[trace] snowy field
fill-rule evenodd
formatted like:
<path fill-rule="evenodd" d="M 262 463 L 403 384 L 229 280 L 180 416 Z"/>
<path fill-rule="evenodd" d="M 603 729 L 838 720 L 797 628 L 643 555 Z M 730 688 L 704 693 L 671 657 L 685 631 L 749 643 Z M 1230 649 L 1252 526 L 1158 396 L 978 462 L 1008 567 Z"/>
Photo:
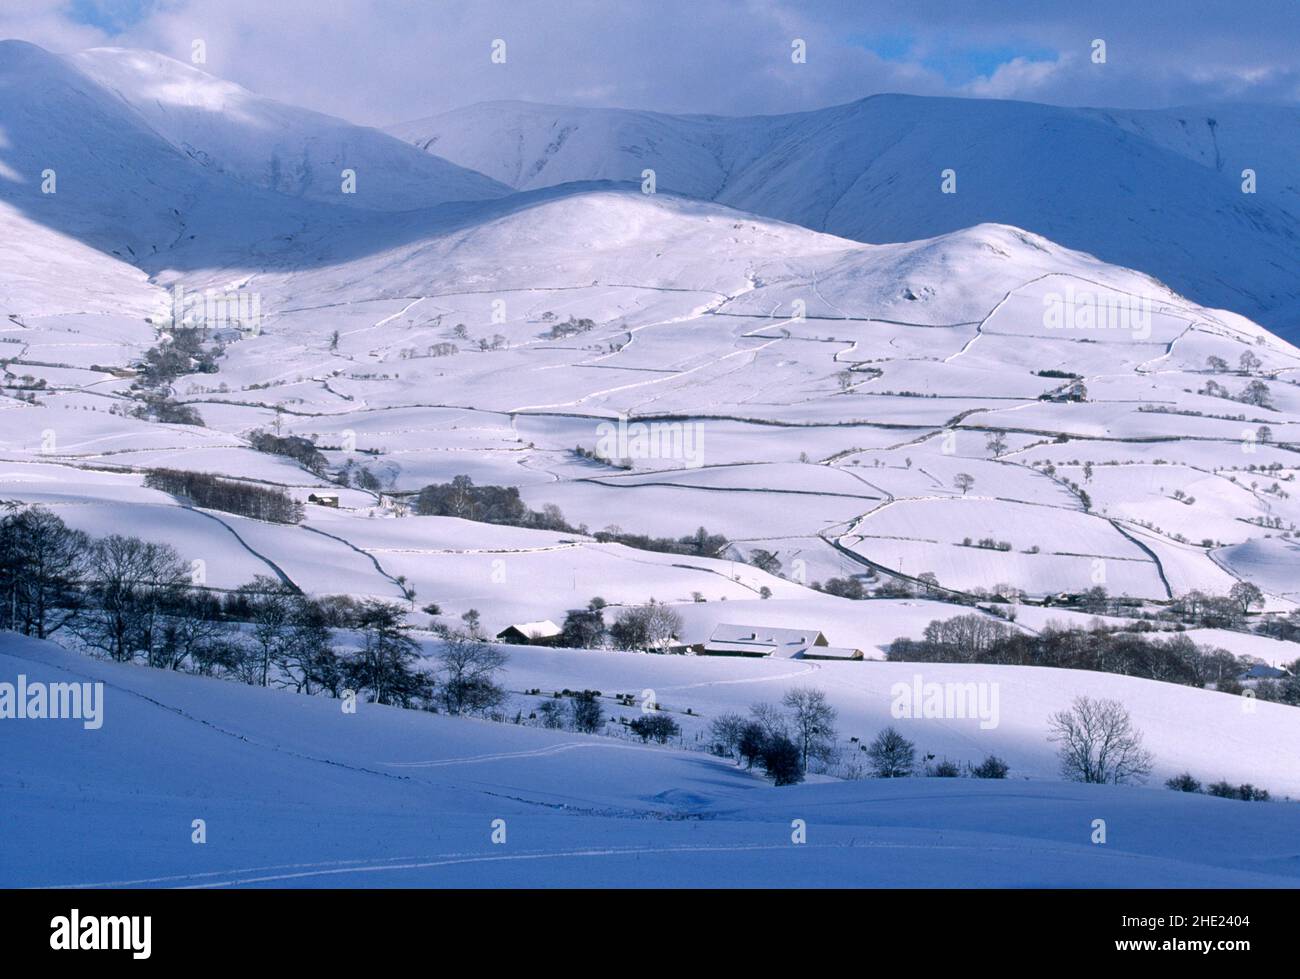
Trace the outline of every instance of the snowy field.
<path fill-rule="evenodd" d="M 953 886 L 1290 887 L 1300 883 L 1293 842 L 1300 825 L 1300 807 L 1293 803 L 1254 804 L 1148 789 L 1023 780 L 918 779 L 814 782 L 780 789 L 722 759 L 691 751 L 365 705 L 354 715 L 342 714 L 337 701 L 86 660 L 49 645 L 6 636 L 0 649 L 0 675 L 47 681 L 91 680 L 105 683 L 104 727 L 86 732 L 79 721 L 7 721 L 0 785 L 8 804 L 0 812 L 0 883 L 9 886 L 469 886 L 855 886 L 902 887 Z M 1173 687 L 1163 735 L 1194 734 L 1204 693 Z M 1093 820 L 1106 819 L 1107 843 L 1092 844 Z M 190 842 L 195 819 L 206 821 L 207 843 Z M 1041 692 L 1043 709 L 1062 695 L 1027 678 Z M 804 821 L 807 843 L 792 843 L 793 821 Z M 495 820 L 504 820 L 505 843 L 491 842 Z M 701 696 L 728 681 L 704 680 Z M 1261 710 L 1257 723 L 1275 724 L 1273 713 Z"/>

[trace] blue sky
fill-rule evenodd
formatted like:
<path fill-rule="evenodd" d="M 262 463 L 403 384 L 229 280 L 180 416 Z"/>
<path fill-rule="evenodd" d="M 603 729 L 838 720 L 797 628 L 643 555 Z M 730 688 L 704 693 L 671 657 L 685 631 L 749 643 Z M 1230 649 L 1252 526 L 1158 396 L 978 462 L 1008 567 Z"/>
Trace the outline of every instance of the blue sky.
<path fill-rule="evenodd" d="M 1148 107 L 1233 101 L 1300 103 L 1300 2 L 1288 0 L 900 0 L 24 0 L 0 3 L 0 36 L 23 38 L 61 52 L 102 44 L 148 48 L 185 60 L 195 39 L 205 40 L 210 71 L 267 95 L 378 126 L 492 98 L 722 114 L 774 113 L 822 107 L 885 92 L 1023 99 L 1069 105 Z M 496 37 L 508 41 L 508 63 L 493 65 L 487 51 Z M 789 45 L 797 37 L 807 42 L 807 63 L 792 64 Z M 1107 42 L 1107 62 L 1095 65 L 1089 57 L 1094 38 Z"/>
<path fill-rule="evenodd" d="M 71 0 L 66 9 L 69 19 L 75 22 L 101 29 L 110 34 L 116 34 L 133 27 L 143 21 L 156 6 L 153 0 Z"/>
<path fill-rule="evenodd" d="M 973 45 L 963 42 L 960 37 L 944 37 L 925 42 L 916 32 L 902 31 L 882 34 L 845 35 L 846 42 L 860 46 L 888 62 L 919 65 L 937 74 L 950 86 L 963 86 L 981 77 L 989 77 L 1002 66 L 1021 58 L 1030 61 L 1055 61 L 1061 57 L 1061 52 L 1048 47 L 1011 41 L 999 44 Z"/>

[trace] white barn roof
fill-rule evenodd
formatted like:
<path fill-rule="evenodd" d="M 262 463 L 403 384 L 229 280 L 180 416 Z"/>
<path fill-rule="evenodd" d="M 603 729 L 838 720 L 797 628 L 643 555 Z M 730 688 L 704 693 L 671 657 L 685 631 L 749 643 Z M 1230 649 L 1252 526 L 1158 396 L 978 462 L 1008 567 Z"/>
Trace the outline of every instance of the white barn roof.
<path fill-rule="evenodd" d="M 849 647 L 813 646 L 807 648 L 803 651 L 804 655 L 810 658 L 844 660 L 862 659 L 864 655 L 861 649 Z"/>
<path fill-rule="evenodd" d="M 539 621 L 514 624 L 501 631 L 503 633 L 512 629 L 527 637 L 550 638 L 560 635 L 562 631 L 561 627 L 550 620 L 541 620 Z"/>
<path fill-rule="evenodd" d="M 718 624 L 709 638 L 709 643 L 754 643 L 778 646 L 793 645 L 826 645 L 826 639 L 819 630 L 809 629 L 795 629 L 729 624 Z"/>
<path fill-rule="evenodd" d="M 825 637 L 819 630 L 781 628 L 727 624 L 718 624 L 709 639 L 703 646 L 703 652 L 707 654 L 765 656 L 780 658 L 795 658 L 814 647 L 819 652 L 829 648 Z"/>

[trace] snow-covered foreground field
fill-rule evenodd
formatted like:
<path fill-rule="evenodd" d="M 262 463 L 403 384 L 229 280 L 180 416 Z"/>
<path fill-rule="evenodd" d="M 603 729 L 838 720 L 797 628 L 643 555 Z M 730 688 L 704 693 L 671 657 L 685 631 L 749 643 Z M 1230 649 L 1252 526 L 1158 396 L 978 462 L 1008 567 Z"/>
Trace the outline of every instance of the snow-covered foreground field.
<path fill-rule="evenodd" d="M 337 701 L 85 659 L 46 643 L 0 636 L 0 679 L 104 682 L 104 726 L 87 732 L 79 721 L 5 720 L 0 770 L 0 883 L 11 886 L 699 886 L 1291 886 L 1300 882 L 1295 846 L 1300 807 L 1290 802 L 1244 803 L 1144 788 L 1087 786 L 1046 780 L 907 779 L 812 783 L 781 789 L 707 754 L 362 704 L 356 715 L 343 714 Z M 1164 716 L 1160 737 L 1193 736 L 1206 708 L 1195 691 L 1171 687 L 1171 700 L 1189 700 Z M 695 703 L 723 702 L 706 679 Z M 207 843 L 190 842 L 196 819 L 206 822 Z M 1106 821 L 1106 843 L 1090 843 L 1097 818 Z M 807 843 L 792 843 L 793 821 L 805 821 Z M 491 842 L 495 820 L 504 820 L 505 843 Z M 519 678 L 536 665 L 519 655 Z M 1266 709 L 1256 720 L 1277 723 Z"/>

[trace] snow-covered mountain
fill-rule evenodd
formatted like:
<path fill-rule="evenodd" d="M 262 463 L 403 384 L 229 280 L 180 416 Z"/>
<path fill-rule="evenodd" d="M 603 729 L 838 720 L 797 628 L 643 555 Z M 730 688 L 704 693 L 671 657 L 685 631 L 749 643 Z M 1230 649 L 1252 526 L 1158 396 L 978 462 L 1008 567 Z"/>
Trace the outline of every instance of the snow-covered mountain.
<path fill-rule="evenodd" d="M 1270 556 L 1233 548 L 1300 522 L 1285 485 L 1295 467 L 1298 350 L 1237 315 L 1197 306 L 1141 273 L 1117 268 L 1010 226 L 984 225 L 921 242 L 870 246 L 679 196 L 582 183 L 483 202 L 378 217 L 342 210 L 237 257 L 231 242 L 210 265 L 211 244 L 185 240 L 156 259 L 155 282 L 197 291 L 237 283 L 261 296 L 263 329 L 228 348 L 215 376 L 180 378 L 174 389 L 208 424 L 164 432 L 136 421 L 98 421 L 93 439 L 70 430 L 51 452 L 39 435 L 69 417 L 55 403 L 13 405 L 31 416 L 2 446 L 10 459 L 38 464 L 36 484 L 6 486 L 37 500 L 67 499 L 41 487 L 53 464 L 177 465 L 282 482 L 290 475 L 255 452 L 231 453 L 253 428 L 269 424 L 351 450 L 330 450 L 331 463 L 373 465 L 398 492 L 469 472 L 477 481 L 518 485 L 531 505 L 558 504 L 571 521 L 680 537 L 703 524 L 724 533 L 742 552 L 759 545 L 807 568 L 806 583 L 876 567 L 912 576 L 931 571 L 944 586 L 963 591 L 1002 583 L 1036 596 L 1090 588 L 1102 561 L 1111 590 L 1156 601 L 1196 588 L 1220 593 Z M 701 594 L 736 600 L 764 589 L 795 599 L 804 586 L 747 570 L 739 583 L 707 564 L 684 578 L 610 546 L 586 543 L 582 573 L 553 574 L 547 563 L 576 567 L 559 537 L 517 545 L 539 562 L 537 587 L 492 598 L 488 623 L 556 616 L 596 588 L 610 601 Z M 573 446 L 596 449 L 603 423 L 616 418 L 690 421 L 704 436 L 701 459 L 640 457 L 626 470 L 574 456 Z M 86 367 L 127 363 L 153 341 L 148 329 L 111 327 L 123 346 L 112 359 L 71 333 L 72 322 L 43 314 L 39 296 L 19 309 L 25 361 Z M 346 573 L 357 591 L 389 595 L 399 574 L 452 608 L 482 603 L 458 556 L 432 562 L 397 554 Z M 275 530 L 277 561 L 309 591 L 326 590 L 354 560 L 345 544 L 331 560 L 298 565 L 293 529 Z M 351 546 L 375 548 L 370 499 L 358 496 L 354 515 L 312 515 Z M 92 371 L 58 392 L 80 406 L 126 396 L 128 384 Z M 462 529 L 420 521 L 418 552 L 474 550 Z M 1253 378 L 1271 392 L 1269 408 L 1208 394 L 1210 380 L 1235 397 Z M 1251 374 L 1214 377 L 1208 358 L 1236 365 L 1246 353 L 1260 362 Z M 1286 609 L 1293 597 L 1270 571 L 1270 601 Z M 1086 385 L 1084 401 L 1055 396 L 1072 378 Z M 231 561 L 223 586 L 236 587 L 249 566 Z M 136 504 L 167 504 L 164 494 L 127 492 Z M 1245 474 L 1267 466 L 1272 491 Z M 304 496 L 320 479 L 288 478 Z M 986 538 L 1009 542 L 1006 550 L 969 546 Z M 108 487 L 91 483 L 82 502 L 98 500 Z M 953 483 L 963 472 L 976 480 L 969 494 Z M 200 521 L 205 537 L 222 532 L 218 521 Z M 94 530 L 93 508 L 71 511 Z M 1268 444 L 1242 441 L 1267 427 Z M 182 458 L 158 450 L 179 440 Z"/>
<path fill-rule="evenodd" d="M 528 189 L 593 178 L 640 181 L 644 169 L 654 169 L 659 187 L 870 243 L 915 240 L 986 222 L 1013 224 L 1117 264 L 1144 269 L 1200 303 L 1236 310 L 1289 337 L 1300 328 L 1300 287 L 1294 274 L 1300 237 L 1300 110 L 1285 107 L 1237 106 L 1141 111 L 1072 109 L 1017 102 L 886 95 L 824 110 L 773 117 L 727 118 L 497 102 L 481 104 L 390 128 L 394 135 L 517 188 Z M 942 174 L 950 169 L 956 173 L 956 194 L 941 193 Z M 1244 194 L 1242 170 L 1255 171 L 1257 194 Z"/>
<path fill-rule="evenodd" d="M 417 154 L 382 132 L 264 98 L 196 68 L 152 52 L 101 47 L 72 56 L 68 63 L 118 98 L 152 130 L 177 149 L 212 172 L 228 174 L 253 185 L 290 196 L 387 211 L 429 206 L 448 201 L 484 199 L 508 194 L 510 188 L 435 156 Z M 356 172 L 357 193 L 340 194 L 344 168 Z"/>
<path fill-rule="evenodd" d="M 1005 224 L 980 224 L 917 241 L 871 245 L 665 191 L 650 196 L 627 184 L 585 181 L 474 200 L 439 199 L 497 187 L 474 176 L 424 187 L 428 205 L 394 212 L 356 205 L 314 182 L 278 184 L 256 160 L 311 157 L 323 123 L 156 56 L 109 50 L 61 59 L 28 45 L 3 46 L 5 121 L 0 219 L 18 246 L 0 258 L 12 374 L 46 378 L 48 400 L 12 401 L 2 447 L 11 461 L 75 467 L 112 460 L 139 468 L 169 463 L 160 445 L 183 450 L 185 466 L 284 480 L 285 471 L 246 449 L 245 435 L 292 405 L 289 430 L 357 445 L 330 458 L 379 466 L 390 488 L 406 492 L 459 473 L 520 486 L 532 504 L 558 503 L 574 522 L 676 535 L 718 526 L 742 553 L 759 542 L 810 569 L 805 584 L 857 568 L 933 575 L 957 591 L 1002 584 L 1035 595 L 1086 589 L 1107 561 L 1111 590 L 1156 601 L 1195 588 L 1218 592 L 1259 572 L 1277 608 L 1294 601 L 1268 537 L 1300 522 L 1286 485 L 1295 470 L 1298 351 L 1240 315 L 1203 306 L 1149 277 Z M 227 348 L 216 377 L 182 378 L 173 388 L 208 424 L 164 428 L 129 416 L 130 380 L 111 377 L 159 339 L 147 319 L 166 314 L 171 288 L 256 291 L 264 328 Z M 691 420 L 708 431 L 707 480 L 679 460 L 634 460 L 631 472 L 572 456 L 574 445 L 592 449 L 602 422 L 614 417 Z M 390 138 L 330 123 L 349 146 L 372 147 L 393 165 L 362 166 L 359 195 L 400 202 L 412 157 L 438 178 L 463 173 Z M 571 599 L 541 588 L 528 592 L 528 619 L 557 616 Z M 421 564 L 400 572 L 432 589 L 454 588 L 455 571 Z M 62 403 L 115 413 L 70 427 Z M 361 566 L 362 590 L 389 593 L 393 578 Z M 714 188 L 724 197 L 758 172 L 753 160 Z M 617 593 L 630 602 L 648 589 L 632 565 Z M 743 588 L 800 591 L 802 586 L 756 578 Z M 1267 392 L 1267 404 L 1238 401 L 1251 381 Z M 44 167 L 58 173 L 58 193 L 40 193 Z M 874 99 L 849 109 L 860 114 L 900 103 Z M 954 117 L 979 103 L 936 103 Z M 1000 102 L 993 110 L 1018 118 L 1026 107 Z M 464 419 L 482 434 L 465 452 Z M 968 546 L 970 539 L 1008 542 L 1003 550 Z M 744 121 L 692 120 L 692 125 L 740 127 Z M 79 281 L 119 290 L 111 302 Z M 974 478 L 974 494 L 953 488 L 958 476 Z M 1066 397 L 1067 380 L 1087 386 L 1083 397 Z M 42 438 L 48 429 L 63 431 L 52 451 Z M 993 451 L 984 444 L 999 431 L 1007 444 Z M 1216 378 L 1248 356 L 1254 366 Z M 721 493 L 736 505 L 715 514 Z"/>
<path fill-rule="evenodd" d="M 320 202 L 333 209 L 391 211 L 500 196 L 510 189 L 482 176 L 418 151 L 384 134 L 276 103 L 157 54 L 103 48 L 64 58 L 25 42 L 1 41 L 0 46 L 0 200 L 35 220 L 137 264 L 183 240 L 252 242 L 322 221 Z M 343 169 L 356 173 L 356 194 L 343 193 Z"/>

